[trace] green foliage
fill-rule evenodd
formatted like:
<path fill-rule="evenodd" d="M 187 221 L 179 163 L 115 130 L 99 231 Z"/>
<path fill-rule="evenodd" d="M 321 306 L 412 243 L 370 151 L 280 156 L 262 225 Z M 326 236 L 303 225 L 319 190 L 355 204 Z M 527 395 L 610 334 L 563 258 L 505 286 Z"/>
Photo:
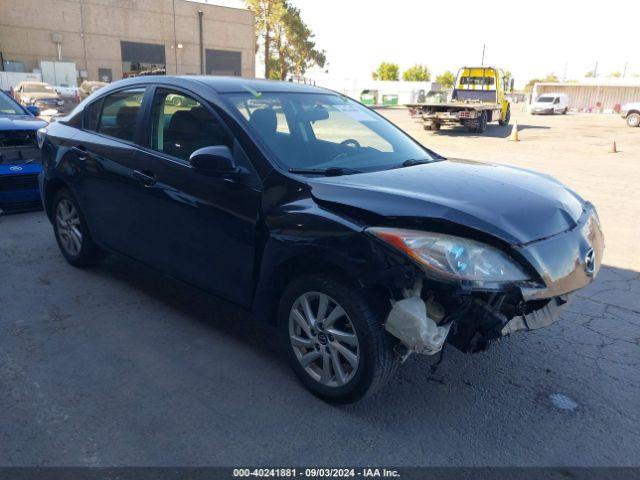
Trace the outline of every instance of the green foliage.
<path fill-rule="evenodd" d="M 436 82 L 441 84 L 444 88 L 452 88 L 455 82 L 455 74 L 452 72 L 448 70 L 437 76 L 436 77 Z"/>
<path fill-rule="evenodd" d="M 404 71 L 402 76 L 403 80 L 408 81 L 429 81 L 431 77 L 431 72 L 427 65 L 417 64 Z"/>
<path fill-rule="evenodd" d="M 532 79 L 528 82 L 524 88 L 525 92 L 530 92 L 534 89 L 533 88 L 536 83 L 549 82 L 553 83 L 554 82 L 559 82 L 558 78 L 554 73 L 550 73 L 545 77 L 541 79 L 538 78 Z"/>
<path fill-rule="evenodd" d="M 399 80 L 399 68 L 398 64 L 387 62 L 382 62 L 378 67 L 376 71 L 372 72 L 372 78 L 375 80 L 380 80 L 395 81 Z"/>
<path fill-rule="evenodd" d="M 586 79 L 587 78 L 595 78 L 595 71 L 590 71 L 585 74 Z"/>
<path fill-rule="evenodd" d="M 617 71 L 610 73 L 608 77 L 611 78 L 621 78 L 622 75 L 621 72 Z"/>
<path fill-rule="evenodd" d="M 285 80 L 290 75 L 304 75 L 307 70 L 314 66 L 324 67 L 326 60 L 325 52 L 317 49 L 312 32 L 302 19 L 300 10 L 291 5 L 288 0 L 246 0 L 247 8 L 255 13 L 256 21 L 256 51 L 258 51 L 261 41 L 264 49 L 265 78 Z"/>

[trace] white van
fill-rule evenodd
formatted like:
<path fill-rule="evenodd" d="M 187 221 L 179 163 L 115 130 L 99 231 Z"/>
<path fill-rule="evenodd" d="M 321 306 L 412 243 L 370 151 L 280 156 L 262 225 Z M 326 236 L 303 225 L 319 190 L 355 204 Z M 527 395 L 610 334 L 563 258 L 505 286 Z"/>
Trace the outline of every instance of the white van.
<path fill-rule="evenodd" d="M 532 115 L 539 114 L 556 114 L 554 113 L 566 114 L 568 110 L 568 95 L 563 93 L 542 93 L 530 106 L 530 112 Z"/>

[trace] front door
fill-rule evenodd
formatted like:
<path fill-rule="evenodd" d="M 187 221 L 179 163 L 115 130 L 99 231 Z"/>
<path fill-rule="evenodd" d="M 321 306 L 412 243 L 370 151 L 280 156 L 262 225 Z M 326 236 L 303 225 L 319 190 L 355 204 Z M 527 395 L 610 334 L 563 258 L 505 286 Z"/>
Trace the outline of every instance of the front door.
<path fill-rule="evenodd" d="M 181 91 L 157 88 L 154 95 L 145 131 L 148 138 L 142 140 L 144 147 L 138 162 L 138 171 L 150 177 L 150 185 L 144 188 L 145 198 L 141 205 L 141 226 L 145 233 L 143 241 L 147 244 L 143 260 L 177 277 L 223 296 L 238 303 L 248 305 L 252 296 L 253 286 L 256 234 L 261 194 L 257 177 L 239 145 L 217 115 L 202 101 Z M 205 146 L 227 145 L 232 150 L 242 172 L 228 176 L 211 176 L 202 174 L 190 166 L 189 157 L 195 151 Z"/>

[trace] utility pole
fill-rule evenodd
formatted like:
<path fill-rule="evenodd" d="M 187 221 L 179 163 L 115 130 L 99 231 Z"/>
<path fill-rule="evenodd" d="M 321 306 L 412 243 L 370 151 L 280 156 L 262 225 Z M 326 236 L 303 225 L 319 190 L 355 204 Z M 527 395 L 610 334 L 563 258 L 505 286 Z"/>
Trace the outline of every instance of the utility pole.
<path fill-rule="evenodd" d="M 485 66 L 484 65 L 485 50 L 486 44 L 483 44 L 482 55 L 481 63 L 481 67 Z"/>
<path fill-rule="evenodd" d="M 628 62 L 625 62 L 625 63 L 623 71 L 622 78 L 625 78 L 628 64 Z"/>
<path fill-rule="evenodd" d="M 596 78 L 597 78 L 598 62 L 599 61 L 596 61 L 595 66 L 593 73 L 593 77 Z"/>

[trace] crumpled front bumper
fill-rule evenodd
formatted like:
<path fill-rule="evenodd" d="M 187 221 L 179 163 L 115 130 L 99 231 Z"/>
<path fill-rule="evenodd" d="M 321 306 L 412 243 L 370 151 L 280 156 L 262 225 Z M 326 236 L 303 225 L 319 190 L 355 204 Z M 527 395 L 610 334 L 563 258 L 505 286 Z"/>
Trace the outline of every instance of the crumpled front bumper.
<path fill-rule="evenodd" d="M 602 262 L 604 249 L 604 238 L 596 211 L 592 204 L 587 202 L 580 218 L 574 228 L 550 237 L 514 247 L 534 268 L 542 279 L 542 284 L 521 287 L 522 298 L 526 301 L 551 298 L 565 295 L 583 288 L 593 281 L 598 273 Z"/>
<path fill-rule="evenodd" d="M 555 322 L 571 301 L 572 294 L 553 298 L 543 307 L 526 314 L 513 316 L 501 330 L 501 336 L 506 336 L 519 331 L 527 331 L 534 330 L 546 327 Z"/>

